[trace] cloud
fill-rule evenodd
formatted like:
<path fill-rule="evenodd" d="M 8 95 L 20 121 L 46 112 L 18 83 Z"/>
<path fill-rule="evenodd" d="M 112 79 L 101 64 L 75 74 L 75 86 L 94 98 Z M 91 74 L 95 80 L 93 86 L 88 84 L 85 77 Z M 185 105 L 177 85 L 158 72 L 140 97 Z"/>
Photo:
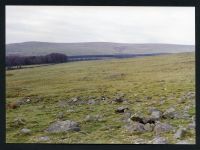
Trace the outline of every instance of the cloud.
<path fill-rule="evenodd" d="M 66 43 L 71 42 L 110 42 L 133 43 L 164 43 L 187 44 L 195 44 L 195 7 L 132 7 L 88 6 L 6 6 L 6 43 L 10 43 L 30 41 L 62 42 Z"/>

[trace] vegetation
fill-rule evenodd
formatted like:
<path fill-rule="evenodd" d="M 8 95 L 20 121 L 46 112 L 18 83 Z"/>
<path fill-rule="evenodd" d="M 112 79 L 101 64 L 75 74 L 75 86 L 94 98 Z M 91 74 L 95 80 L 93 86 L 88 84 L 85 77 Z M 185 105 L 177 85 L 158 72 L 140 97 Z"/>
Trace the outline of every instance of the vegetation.
<path fill-rule="evenodd" d="M 121 59 L 74 62 L 53 65 L 51 66 L 40 66 L 42 67 L 6 71 L 6 103 L 9 104 L 24 98 L 30 99 L 30 102 L 23 105 L 15 109 L 6 108 L 6 143 L 34 143 L 43 142 L 38 139 L 42 136 L 47 136 L 51 139 L 45 142 L 50 143 L 134 143 L 134 141 L 141 138 L 148 141 L 152 140 L 155 136 L 153 132 L 135 133 L 129 133 L 125 131 L 123 127 L 125 124 L 122 120 L 123 114 L 115 113 L 115 109 L 122 105 L 128 106 L 129 110 L 133 112 L 139 112 L 142 114 L 148 114 L 149 108 L 154 107 L 164 112 L 169 107 L 174 106 L 177 111 L 181 111 L 190 104 L 189 100 L 185 103 L 177 103 L 178 99 L 186 93 L 195 91 L 195 66 L 194 53 L 182 53 L 176 54 L 144 57 L 138 58 Z M 79 123 L 81 128 L 80 132 L 55 133 L 49 133 L 45 132 L 50 123 L 54 122 L 60 118 L 58 116 L 61 112 L 63 116 L 61 120 L 72 120 Z M 101 103 L 94 105 L 83 104 L 77 105 L 65 105 L 60 102 L 65 101 L 69 101 L 73 96 L 85 101 L 90 99 L 99 100 Z M 180 126 L 187 127 L 189 121 L 186 119 L 167 119 L 163 122 L 167 122 L 178 128 Z M 128 101 L 128 104 L 111 103 L 111 101 L 117 94 L 123 94 Z M 88 115 L 102 115 L 104 119 L 100 121 L 86 122 L 84 118 Z M 195 132 L 192 130 L 187 133 L 183 139 L 190 140 L 191 143 L 195 143 Z M 178 142 L 173 137 L 174 133 L 170 132 L 161 134 L 169 139 L 170 143 L 174 143 Z M 31 129 L 31 134 L 24 135 L 19 132 L 23 128 Z M 189 110 L 190 115 L 195 115 L 195 108 L 191 107 Z M 21 123 L 14 124 L 15 118 L 22 119 Z M 165 99 L 164 103 L 161 103 L 161 99 Z"/>

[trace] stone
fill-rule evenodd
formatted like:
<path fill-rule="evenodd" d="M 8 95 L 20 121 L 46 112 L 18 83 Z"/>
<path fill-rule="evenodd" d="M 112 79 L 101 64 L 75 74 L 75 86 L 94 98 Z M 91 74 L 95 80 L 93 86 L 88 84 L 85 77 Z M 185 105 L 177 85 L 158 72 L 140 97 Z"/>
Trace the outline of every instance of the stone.
<path fill-rule="evenodd" d="M 66 120 L 64 121 L 58 121 L 53 123 L 48 127 L 46 131 L 50 133 L 57 133 L 61 132 L 74 131 L 80 131 L 80 128 L 78 123 L 70 120 Z"/>
<path fill-rule="evenodd" d="M 20 133 L 25 135 L 29 135 L 31 132 L 31 130 L 26 128 L 22 128 L 24 129 L 21 129 Z"/>
<path fill-rule="evenodd" d="M 21 118 L 15 118 L 13 122 L 12 121 L 12 126 L 17 127 L 24 125 L 25 125 L 25 119 Z"/>
<path fill-rule="evenodd" d="M 162 115 L 162 112 L 158 110 L 153 110 L 150 117 L 156 120 L 157 120 L 161 119 Z"/>
<path fill-rule="evenodd" d="M 171 107 L 170 108 L 166 110 L 163 114 L 163 118 L 168 118 L 173 119 L 174 118 L 176 113 L 175 108 Z"/>
<path fill-rule="evenodd" d="M 196 127 L 196 126 L 195 122 L 188 124 L 188 129 L 195 129 Z"/>
<path fill-rule="evenodd" d="M 133 142 L 133 144 L 147 144 L 147 141 L 143 139 L 134 139 Z"/>
<path fill-rule="evenodd" d="M 156 123 L 155 128 L 154 126 L 154 131 L 156 135 L 159 135 L 164 132 L 169 132 L 174 128 L 172 126 L 166 123 Z"/>
<path fill-rule="evenodd" d="M 145 131 L 144 126 L 145 125 L 137 122 L 133 122 L 131 123 L 130 123 L 127 125 L 125 127 L 126 130 L 131 133 L 136 132 L 144 132 Z"/>
<path fill-rule="evenodd" d="M 128 111 L 128 107 L 126 106 L 120 106 L 122 107 L 118 107 L 115 111 L 117 113 L 124 113 L 127 109 Z"/>
<path fill-rule="evenodd" d="M 152 144 L 168 144 L 168 140 L 166 138 L 162 137 L 157 137 L 152 140 Z"/>
<path fill-rule="evenodd" d="M 40 136 L 38 140 L 43 142 L 48 141 L 51 139 L 47 136 L 42 136 L 41 138 Z"/>
<path fill-rule="evenodd" d="M 176 132 L 174 136 L 174 138 L 179 139 L 183 138 L 186 132 L 186 129 L 184 128 L 179 128 Z"/>
<path fill-rule="evenodd" d="M 96 103 L 96 101 L 92 99 L 90 100 L 88 100 L 88 104 L 91 105 L 95 105 Z"/>
<path fill-rule="evenodd" d="M 153 129 L 154 125 L 149 123 L 148 123 L 144 125 L 144 128 L 146 131 L 150 131 L 150 133 Z"/>
<path fill-rule="evenodd" d="M 100 115 L 87 115 L 84 120 L 84 121 L 89 122 L 95 121 L 93 122 L 98 121 L 103 121 L 103 117 Z"/>

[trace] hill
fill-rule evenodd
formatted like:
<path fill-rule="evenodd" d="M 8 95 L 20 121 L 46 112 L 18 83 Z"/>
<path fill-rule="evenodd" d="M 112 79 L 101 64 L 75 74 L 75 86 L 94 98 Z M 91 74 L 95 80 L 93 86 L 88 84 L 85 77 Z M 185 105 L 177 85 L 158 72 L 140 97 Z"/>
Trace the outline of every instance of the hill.
<path fill-rule="evenodd" d="M 84 55 L 114 55 L 135 54 L 140 54 L 161 53 L 172 53 L 189 52 L 194 51 L 194 46 L 190 45 L 186 45 L 164 44 L 142 44 L 120 43 L 99 42 L 67 43 L 59 43 L 39 42 L 26 42 L 22 43 L 18 43 L 8 44 L 6 46 L 6 55 L 15 54 L 23 55 L 28 56 L 33 55 L 37 56 L 38 55 L 44 55 L 55 52 L 62 53 L 63 53 L 69 56 Z"/>

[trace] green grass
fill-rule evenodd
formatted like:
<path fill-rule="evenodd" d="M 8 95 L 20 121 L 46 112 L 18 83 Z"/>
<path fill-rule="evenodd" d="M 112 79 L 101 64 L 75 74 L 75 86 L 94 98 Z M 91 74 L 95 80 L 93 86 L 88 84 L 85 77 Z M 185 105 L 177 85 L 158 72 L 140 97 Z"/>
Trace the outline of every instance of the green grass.
<path fill-rule="evenodd" d="M 155 135 L 152 133 L 134 134 L 130 135 L 122 128 L 125 124 L 120 120 L 123 115 L 114 113 L 114 109 L 122 105 L 120 104 L 111 104 L 107 102 L 119 93 L 124 93 L 129 102 L 128 106 L 131 111 L 136 112 L 140 112 L 144 114 L 148 114 L 148 107 L 155 107 L 163 111 L 172 106 L 176 106 L 177 110 L 182 110 L 189 102 L 182 104 L 177 104 L 177 99 L 184 94 L 190 91 L 195 91 L 195 65 L 194 53 L 177 54 L 158 56 L 124 59 L 118 59 L 99 61 L 89 61 L 65 63 L 61 64 L 16 70 L 11 70 L 6 72 L 6 103 L 10 103 L 25 97 L 30 97 L 32 103 L 23 105 L 19 109 L 6 109 L 6 143 L 37 143 L 38 137 L 47 135 L 51 138 L 50 143 L 132 143 L 134 139 L 142 137 L 150 141 Z M 51 122 L 56 121 L 59 112 L 64 112 L 64 120 L 67 119 L 79 122 L 81 127 L 81 132 L 73 132 L 58 134 L 51 134 L 44 132 Z M 67 100 L 73 97 L 79 97 L 84 100 L 88 100 L 91 95 L 94 99 L 98 99 L 102 96 L 106 96 L 107 100 L 97 105 L 91 105 L 67 106 L 63 109 L 57 105 L 60 100 Z M 89 114 L 93 115 L 98 114 L 103 115 L 105 120 L 101 122 L 84 122 L 84 117 Z M 19 116 L 25 119 L 26 124 L 19 127 L 12 127 L 12 121 Z M 173 125 L 178 127 L 181 124 L 187 126 L 187 121 L 179 119 L 177 120 L 169 120 Z M 28 128 L 32 130 L 32 134 L 26 136 L 19 134 L 20 128 Z M 195 138 L 195 133 L 190 133 L 184 139 L 191 138 L 193 143 Z M 170 139 L 171 144 L 176 142 L 173 139 L 173 133 L 166 134 Z M 189 115 L 195 115 L 195 108 L 190 108 Z M 164 104 L 159 103 L 161 97 L 166 99 Z M 39 95 L 41 101 L 34 102 Z M 151 96 L 152 100 L 147 100 L 145 96 Z M 69 109 L 72 109 L 76 112 L 68 112 Z M 136 99 L 140 99 L 142 102 L 136 102 Z"/>

